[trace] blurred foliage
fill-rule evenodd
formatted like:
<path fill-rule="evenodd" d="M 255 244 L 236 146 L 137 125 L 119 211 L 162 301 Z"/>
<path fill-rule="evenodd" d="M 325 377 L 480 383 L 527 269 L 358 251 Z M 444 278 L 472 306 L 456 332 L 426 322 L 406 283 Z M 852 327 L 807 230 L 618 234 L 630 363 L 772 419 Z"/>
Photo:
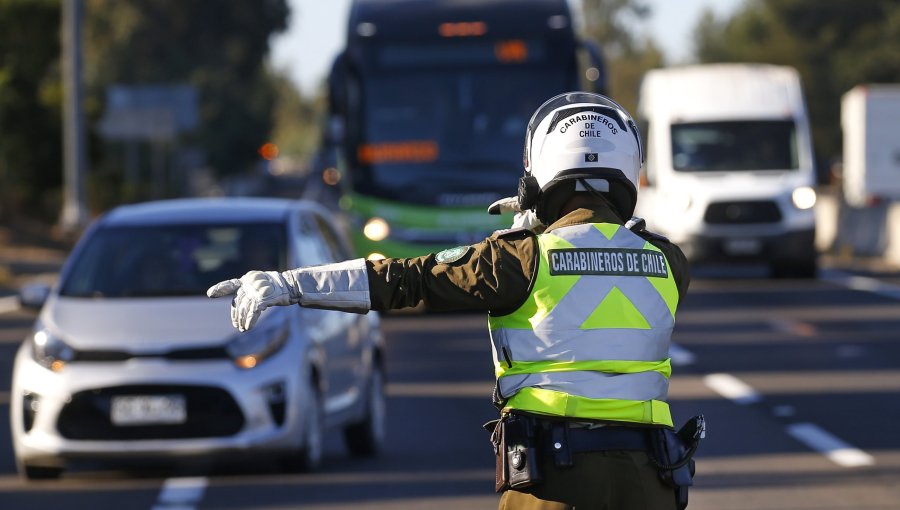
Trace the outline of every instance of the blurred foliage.
<path fill-rule="evenodd" d="M 204 149 L 209 164 L 221 175 L 244 171 L 258 159 L 257 148 L 268 139 L 272 121 L 271 115 L 276 93 L 274 84 L 265 66 L 271 36 L 287 27 L 289 9 L 286 0 L 247 0 L 240 2 L 223 2 L 215 0 L 86 0 L 85 77 L 90 96 L 88 105 L 95 108 L 90 112 L 97 116 L 104 100 L 105 88 L 111 84 L 188 84 L 197 88 L 200 102 L 200 126 L 188 141 Z"/>
<path fill-rule="evenodd" d="M 272 131 L 272 140 L 279 148 L 281 157 L 289 158 L 294 161 L 307 161 L 311 159 L 319 147 L 322 131 L 324 127 L 327 104 L 327 98 L 324 90 L 320 90 L 314 97 L 305 97 L 300 94 L 296 85 L 285 76 L 273 76 L 276 93 L 276 105 L 273 114 L 274 125 Z"/>
<path fill-rule="evenodd" d="M 583 0 L 582 5 L 586 35 L 599 43 L 602 47 L 608 68 L 609 95 L 630 112 L 636 111 L 640 82 L 646 70 L 664 66 L 664 55 L 652 39 L 636 37 L 634 27 L 637 22 L 646 19 L 650 14 L 650 7 L 639 0 Z"/>
<path fill-rule="evenodd" d="M 50 210 L 55 217 L 59 210 L 59 194 L 45 194 L 44 190 L 59 188 L 62 173 L 61 88 L 59 65 L 60 42 L 58 36 L 60 28 L 60 11 L 59 0 L 0 0 L 0 219 L 24 215 L 41 217 L 41 211 Z"/>
<path fill-rule="evenodd" d="M 698 59 L 702 62 L 760 62 L 794 66 L 801 73 L 812 124 L 814 141 L 819 158 L 831 159 L 841 151 L 840 101 L 841 95 L 859 83 L 900 83 L 900 2 L 894 0 L 749 0 L 728 19 L 718 19 L 708 10 L 703 16 L 694 33 Z"/>
<path fill-rule="evenodd" d="M 245 171 L 260 159 L 256 149 L 270 137 L 273 124 L 273 107 L 279 99 L 279 79 L 273 76 L 265 64 L 272 35 L 287 28 L 289 14 L 288 0 L 250 0 L 222 2 L 215 0 L 85 0 L 83 77 L 86 87 L 85 108 L 92 136 L 103 111 L 106 87 L 114 84 L 141 85 L 189 84 L 198 89 L 200 126 L 178 143 L 186 147 L 202 149 L 209 165 L 221 175 Z M 60 70 L 60 0 L 0 0 L 0 193 L 0 219 L 25 216 L 54 222 L 59 214 L 62 173 L 62 90 Z M 100 144 L 96 137 L 91 137 L 88 197 L 96 211 L 128 198 L 122 176 L 124 151 L 114 143 Z M 141 161 L 149 159 L 146 149 L 141 151 Z"/>

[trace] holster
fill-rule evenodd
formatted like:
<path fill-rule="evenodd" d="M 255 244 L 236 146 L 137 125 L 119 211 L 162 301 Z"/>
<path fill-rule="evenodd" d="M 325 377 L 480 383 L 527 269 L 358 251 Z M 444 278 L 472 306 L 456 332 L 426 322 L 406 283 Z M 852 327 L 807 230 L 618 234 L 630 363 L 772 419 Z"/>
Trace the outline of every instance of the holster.
<path fill-rule="evenodd" d="M 508 414 L 493 423 L 493 431 L 491 437 L 496 459 L 495 480 L 495 492 L 502 492 L 509 489 L 520 489 L 532 486 L 541 481 L 540 465 L 542 452 L 539 446 L 539 427 L 533 418 L 516 414 Z"/>
<path fill-rule="evenodd" d="M 701 440 L 705 435 L 705 418 L 701 415 L 693 418 L 677 432 L 667 429 L 654 429 L 652 433 L 652 445 L 654 462 L 658 469 L 659 475 L 663 482 L 675 489 L 679 510 L 686 508 L 688 503 L 688 488 L 693 485 L 693 478 L 695 471 L 695 464 L 693 456 L 697 449 Z"/>

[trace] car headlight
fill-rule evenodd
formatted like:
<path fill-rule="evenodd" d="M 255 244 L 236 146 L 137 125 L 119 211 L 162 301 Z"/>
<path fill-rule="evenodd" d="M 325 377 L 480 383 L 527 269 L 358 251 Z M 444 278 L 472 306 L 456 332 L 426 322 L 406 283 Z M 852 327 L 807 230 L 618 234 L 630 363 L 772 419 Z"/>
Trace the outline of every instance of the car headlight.
<path fill-rule="evenodd" d="M 815 206 L 817 198 L 816 193 L 811 187 L 803 186 L 795 189 L 792 193 L 792 202 L 798 209 L 805 210 L 809 209 Z"/>
<path fill-rule="evenodd" d="M 235 336 L 226 346 L 227 353 L 239 368 L 248 369 L 253 368 L 279 351 L 287 341 L 289 331 L 286 322 L 274 327 L 255 329 Z"/>
<path fill-rule="evenodd" d="M 363 234 L 369 239 L 373 241 L 381 241 L 388 237 L 390 233 L 390 227 L 387 221 L 378 217 L 373 217 L 367 221 L 363 229 Z"/>
<path fill-rule="evenodd" d="M 46 368 L 56 372 L 62 371 L 66 364 L 72 361 L 75 357 L 75 350 L 73 349 L 57 336 L 44 329 L 42 329 L 34 333 L 31 339 L 32 354 L 35 361 Z"/>

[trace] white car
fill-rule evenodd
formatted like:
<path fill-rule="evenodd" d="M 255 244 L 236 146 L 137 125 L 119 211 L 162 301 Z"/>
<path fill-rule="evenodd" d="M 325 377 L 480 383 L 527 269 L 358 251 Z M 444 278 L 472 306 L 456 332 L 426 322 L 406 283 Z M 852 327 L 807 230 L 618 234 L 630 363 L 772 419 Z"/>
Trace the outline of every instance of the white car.
<path fill-rule="evenodd" d="M 294 307 L 274 307 L 265 311 L 254 330 L 241 334 L 230 325 L 230 300 L 206 298 L 205 289 L 221 280 L 240 276 L 250 269 L 277 270 L 349 259 L 346 242 L 327 211 L 310 202 L 271 199 L 226 198 L 161 201 L 118 207 L 95 222 L 74 249 L 53 288 L 34 286 L 20 295 L 24 305 L 43 306 L 32 332 L 18 351 L 14 366 L 10 415 L 15 456 L 20 473 L 27 479 L 60 477 L 69 459 L 96 459 L 174 457 L 251 451 L 277 455 L 290 468 L 313 469 L 320 463 L 325 428 L 341 427 L 351 454 L 373 455 L 384 440 L 383 350 L 377 313 L 362 315 Z"/>

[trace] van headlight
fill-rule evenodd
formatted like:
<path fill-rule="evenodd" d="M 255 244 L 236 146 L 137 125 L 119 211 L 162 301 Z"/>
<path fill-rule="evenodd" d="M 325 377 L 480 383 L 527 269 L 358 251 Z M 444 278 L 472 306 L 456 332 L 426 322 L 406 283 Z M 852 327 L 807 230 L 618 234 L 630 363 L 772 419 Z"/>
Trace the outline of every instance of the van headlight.
<path fill-rule="evenodd" d="M 274 327 L 256 329 L 236 335 L 226 346 L 227 353 L 238 367 L 244 369 L 251 369 L 272 356 L 282 348 L 286 342 L 289 335 L 289 330 L 286 322 Z"/>
<path fill-rule="evenodd" d="M 75 359 L 75 350 L 58 337 L 45 329 L 41 329 L 33 334 L 31 341 L 32 354 L 33 358 L 37 363 L 46 368 L 55 372 L 61 372 L 66 364 Z"/>
<path fill-rule="evenodd" d="M 792 193 L 792 201 L 795 207 L 801 210 L 805 210 L 810 209 L 815 206 L 817 198 L 816 191 L 812 188 L 807 186 L 803 186 L 795 189 Z"/>

